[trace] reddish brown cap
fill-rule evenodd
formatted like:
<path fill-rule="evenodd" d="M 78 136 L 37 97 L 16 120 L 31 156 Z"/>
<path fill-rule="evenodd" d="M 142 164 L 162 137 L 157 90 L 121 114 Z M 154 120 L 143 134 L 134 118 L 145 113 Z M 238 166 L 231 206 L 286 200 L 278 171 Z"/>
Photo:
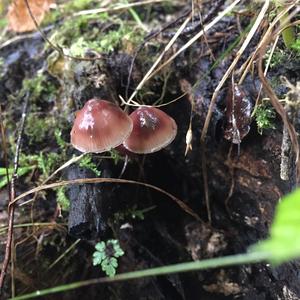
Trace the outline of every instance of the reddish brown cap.
<path fill-rule="evenodd" d="M 143 106 L 134 111 L 130 116 L 133 122 L 133 129 L 130 135 L 123 144 L 126 148 L 132 152 L 143 154 L 150 153 L 158 151 L 170 144 L 174 139 L 177 133 L 177 126 L 175 122 L 172 118 L 162 111 L 156 108 L 152 107 Z"/>
<path fill-rule="evenodd" d="M 123 143 L 126 138 L 128 137 L 132 130 L 133 125 L 131 119 L 118 107 L 112 103 L 104 100 L 92 99 L 85 103 L 84 107 L 79 111 L 77 112 L 73 127 L 71 131 L 71 144 L 77 149 L 82 152 L 93 152 L 98 153 L 107 151 Z"/>

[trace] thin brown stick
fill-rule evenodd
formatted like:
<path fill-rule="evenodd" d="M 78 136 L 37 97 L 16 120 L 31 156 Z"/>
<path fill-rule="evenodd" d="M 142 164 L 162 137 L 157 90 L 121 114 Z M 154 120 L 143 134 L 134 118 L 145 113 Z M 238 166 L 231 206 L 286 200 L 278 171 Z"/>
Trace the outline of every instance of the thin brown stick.
<path fill-rule="evenodd" d="M 172 46 L 175 42 L 178 37 L 182 32 L 187 25 L 190 20 L 191 20 L 192 16 L 193 15 L 189 15 L 182 24 L 179 28 L 176 33 L 165 47 L 162 52 L 158 57 L 151 67 L 145 75 L 132 94 L 129 99 L 128 101 L 129 105 L 135 96 L 141 89 L 147 81 L 149 78 L 149 77 L 153 71 L 162 59 L 163 58 L 165 54 Z"/>
<path fill-rule="evenodd" d="M 218 95 L 225 82 L 230 75 L 233 71 L 243 53 L 247 47 L 261 23 L 269 6 L 270 2 L 269 0 L 266 0 L 254 24 L 244 42 L 241 47 L 238 51 L 235 58 L 219 83 L 214 92 L 211 100 L 207 115 L 203 129 L 201 134 L 201 138 L 202 144 L 205 140 L 206 136 L 214 108 L 217 98 Z"/>
<path fill-rule="evenodd" d="M 267 38 L 268 40 L 270 36 L 275 36 L 280 34 L 280 31 L 276 34 L 272 34 L 273 29 L 283 16 L 289 12 L 295 5 L 295 3 L 286 8 L 277 15 L 269 26 L 258 44 L 255 49 L 254 52 L 250 58 L 249 58 L 244 71 L 239 81 L 239 84 L 242 84 L 249 70 L 253 64 L 253 62 L 259 51 Z M 289 18 L 291 18 L 298 12 L 298 8 L 296 8 L 293 12 L 289 14 Z M 289 27 L 290 26 L 286 26 L 286 27 L 281 30 L 283 30 Z"/>
<path fill-rule="evenodd" d="M 184 202 L 170 193 L 156 186 L 150 184 L 132 180 L 119 179 L 115 178 L 85 178 L 83 179 L 77 179 L 53 183 L 46 185 L 39 186 L 28 191 L 22 194 L 15 198 L 11 205 L 22 199 L 27 196 L 43 190 L 51 189 L 63 186 L 75 184 L 94 183 L 109 183 L 130 184 L 134 184 L 147 187 L 157 191 L 169 197 L 180 207 L 186 212 L 192 216 L 199 221 L 201 221 L 200 217 Z"/>
<path fill-rule="evenodd" d="M 0 122 L 1 132 L 2 146 L 4 157 L 4 162 L 6 170 L 6 177 L 8 183 L 9 181 L 9 174 L 8 170 L 9 166 L 8 161 L 7 147 L 7 143 L 4 124 L 2 109 L 1 104 L 0 107 Z M 8 198 L 10 195 L 9 187 L 7 188 Z"/>
<path fill-rule="evenodd" d="M 208 218 L 210 222 L 210 218 L 211 220 L 210 204 L 208 188 L 208 180 L 206 162 L 206 145 L 205 141 L 210 122 L 214 109 L 216 103 L 217 97 L 220 91 L 227 79 L 233 71 L 239 60 L 244 51 L 250 42 L 262 21 L 267 10 L 269 6 L 270 1 L 266 0 L 254 24 L 245 40 L 240 48 L 237 53 L 235 58 L 227 70 L 219 83 L 216 88 L 214 92 L 209 106 L 208 111 L 202 131 L 200 141 L 202 150 L 201 155 L 204 186 L 205 203 L 206 203 Z"/>
<path fill-rule="evenodd" d="M 211 22 L 206 25 L 195 35 L 184 45 L 169 58 L 156 69 L 152 72 L 148 78 L 148 80 L 154 76 L 163 68 L 172 62 L 177 56 L 188 48 L 201 37 L 223 18 L 226 14 L 230 13 L 232 10 L 241 0 L 235 0 L 234 2 L 229 5 L 221 12 L 220 12 L 218 16 L 214 18 Z"/>
<path fill-rule="evenodd" d="M 297 137 L 297 133 L 293 125 L 289 122 L 287 114 L 284 108 L 268 82 L 264 74 L 263 67 L 263 58 L 265 54 L 268 43 L 265 43 L 262 47 L 259 53 L 259 57 L 258 68 L 259 77 L 262 83 L 264 89 L 269 98 L 272 105 L 276 111 L 280 116 L 284 124 L 284 125 L 287 129 L 291 140 L 294 152 L 295 152 L 296 160 L 299 164 L 299 145 Z"/>
<path fill-rule="evenodd" d="M 192 13 L 192 10 L 189 9 L 189 10 L 185 12 L 180 16 L 174 20 L 171 21 L 164 25 L 159 29 L 149 33 L 148 35 L 144 37 L 144 41 L 137 47 L 133 55 L 132 56 L 131 64 L 130 65 L 128 77 L 126 87 L 125 95 L 125 99 L 128 100 L 128 94 L 129 88 L 131 81 L 132 74 L 135 62 L 136 59 L 138 54 L 145 46 L 151 39 L 153 39 L 163 32 L 171 27 L 176 25 L 177 23 L 185 18 L 190 14 Z"/>
<path fill-rule="evenodd" d="M 2 266 L 0 277 L 0 294 L 1 294 L 4 282 L 5 277 L 10 260 L 11 252 L 11 247 L 13 239 L 14 218 L 15 204 L 14 206 L 15 194 L 15 182 L 17 178 L 17 173 L 19 165 L 19 155 L 21 147 L 23 130 L 24 130 L 24 126 L 26 118 L 26 114 L 28 103 L 29 96 L 27 94 L 25 97 L 20 126 L 19 127 L 18 136 L 16 146 L 14 161 L 14 169 L 10 184 L 9 204 L 8 207 L 8 229 L 6 245 L 5 250 L 5 254 Z"/>

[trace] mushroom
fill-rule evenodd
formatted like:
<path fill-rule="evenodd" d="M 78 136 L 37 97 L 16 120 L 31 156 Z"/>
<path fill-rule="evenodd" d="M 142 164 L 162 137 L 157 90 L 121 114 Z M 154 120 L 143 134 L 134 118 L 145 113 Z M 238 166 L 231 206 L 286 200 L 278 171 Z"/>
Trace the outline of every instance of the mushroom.
<path fill-rule="evenodd" d="M 77 112 L 73 127 L 71 131 L 71 144 L 77 149 L 82 152 L 93 152 L 98 153 L 107 151 L 122 144 L 126 138 L 130 135 L 133 127 L 132 121 L 127 114 L 122 111 L 118 106 L 108 101 L 96 99 L 92 99 L 87 101 L 82 109 Z"/>
<path fill-rule="evenodd" d="M 165 113 L 159 109 L 152 107 L 146 106 L 142 106 L 129 115 L 133 122 L 133 129 L 130 135 L 123 144 L 126 148 L 132 152 L 141 154 L 152 153 L 160 150 L 170 144 L 174 139 L 177 133 L 177 127 L 176 123 L 173 118 L 172 118 Z"/>

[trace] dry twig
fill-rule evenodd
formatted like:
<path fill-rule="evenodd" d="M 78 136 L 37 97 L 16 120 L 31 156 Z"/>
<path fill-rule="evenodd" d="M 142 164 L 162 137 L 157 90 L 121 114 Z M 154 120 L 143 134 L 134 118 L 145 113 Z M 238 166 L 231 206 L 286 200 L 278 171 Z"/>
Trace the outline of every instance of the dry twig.
<path fill-rule="evenodd" d="M 14 216 L 15 207 L 14 203 L 15 197 L 15 182 L 17 178 L 17 174 L 19 161 L 19 155 L 21 147 L 22 141 L 22 136 L 25 122 L 26 118 L 26 114 L 28 103 L 29 96 L 28 93 L 25 97 L 22 114 L 21 120 L 19 128 L 17 140 L 13 167 L 14 167 L 13 173 L 10 184 L 9 202 L 8 209 L 8 229 L 6 245 L 5 250 L 5 254 L 2 266 L 0 277 L 0 295 L 2 290 L 6 273 L 10 259 L 11 253 L 11 247 L 13 238 Z"/>
<path fill-rule="evenodd" d="M 85 178 L 83 179 L 77 179 L 65 181 L 62 181 L 46 185 L 39 186 L 28 191 L 20 195 L 14 199 L 11 203 L 11 205 L 22 199 L 27 196 L 43 190 L 51 189 L 63 186 L 75 184 L 96 183 L 110 183 L 129 184 L 133 184 L 147 187 L 157 191 L 169 197 L 180 207 L 186 212 L 192 216 L 199 221 L 201 221 L 200 217 L 184 202 L 170 193 L 156 186 L 150 184 L 132 180 L 119 179 L 115 178 Z"/>
<path fill-rule="evenodd" d="M 258 70 L 260 79 L 263 85 L 265 91 L 269 98 L 272 105 L 276 111 L 280 116 L 289 134 L 293 148 L 296 157 L 296 161 L 299 165 L 299 145 L 297 135 L 297 133 L 293 125 L 289 122 L 286 111 L 280 102 L 266 78 L 263 71 L 263 58 L 266 50 L 267 42 L 262 48 L 260 51 L 259 56 L 260 54 L 259 59 Z"/>

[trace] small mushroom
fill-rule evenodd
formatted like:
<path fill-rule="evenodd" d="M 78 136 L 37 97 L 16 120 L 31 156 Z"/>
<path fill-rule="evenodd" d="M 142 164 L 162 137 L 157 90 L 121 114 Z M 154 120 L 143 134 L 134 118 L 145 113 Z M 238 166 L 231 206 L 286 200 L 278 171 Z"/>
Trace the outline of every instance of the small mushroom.
<path fill-rule="evenodd" d="M 177 133 L 177 126 L 175 121 L 169 116 L 165 113 L 159 109 L 153 107 L 143 106 L 133 112 L 130 116 L 133 122 L 133 129 L 130 135 L 123 144 L 126 148 L 132 152 L 141 154 L 152 153 L 160 150 L 170 144 L 174 139 Z"/>
<path fill-rule="evenodd" d="M 71 144 L 77 149 L 82 152 L 93 152 L 98 153 L 107 151 L 122 144 L 124 141 L 131 133 L 133 126 L 132 122 L 128 115 L 122 111 L 119 107 L 108 101 L 95 99 L 91 99 L 85 103 L 84 107 L 76 113 L 76 116 L 73 127 L 71 131 Z"/>

